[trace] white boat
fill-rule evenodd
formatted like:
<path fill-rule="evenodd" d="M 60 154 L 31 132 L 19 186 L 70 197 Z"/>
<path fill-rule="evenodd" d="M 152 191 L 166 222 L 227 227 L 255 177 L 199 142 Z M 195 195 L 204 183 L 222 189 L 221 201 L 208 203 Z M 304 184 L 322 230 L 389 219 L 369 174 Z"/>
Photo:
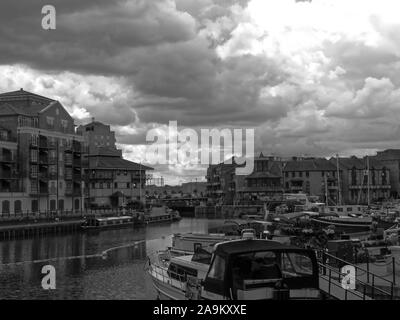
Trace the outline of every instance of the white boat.
<path fill-rule="evenodd" d="M 295 247 L 267 240 L 241 239 L 219 243 L 214 246 L 212 253 L 207 250 L 198 250 L 195 254 L 186 256 L 172 257 L 170 261 L 164 264 L 155 262 L 150 263 L 148 271 L 160 299 L 185 300 L 185 299 L 228 300 L 288 299 L 320 299 L 318 265 L 314 251 Z"/>

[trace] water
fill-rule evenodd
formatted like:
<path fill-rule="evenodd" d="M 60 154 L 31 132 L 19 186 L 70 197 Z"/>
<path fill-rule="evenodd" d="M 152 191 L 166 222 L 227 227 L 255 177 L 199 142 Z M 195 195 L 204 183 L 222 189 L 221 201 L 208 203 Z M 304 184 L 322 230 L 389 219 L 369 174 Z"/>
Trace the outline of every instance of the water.
<path fill-rule="evenodd" d="M 182 232 L 207 232 L 208 228 L 221 223 L 221 220 L 192 219 L 185 218 L 180 221 L 170 224 L 151 225 L 146 228 L 134 229 L 128 228 L 98 231 L 57 236 L 50 236 L 32 239 L 5 241 L 0 241 L 0 299 L 155 299 L 156 295 L 149 277 L 144 270 L 147 255 L 171 245 L 171 237 L 173 233 Z M 41 282 L 44 275 L 41 272 L 43 265 L 53 265 L 56 270 L 56 290 L 42 290 Z"/>

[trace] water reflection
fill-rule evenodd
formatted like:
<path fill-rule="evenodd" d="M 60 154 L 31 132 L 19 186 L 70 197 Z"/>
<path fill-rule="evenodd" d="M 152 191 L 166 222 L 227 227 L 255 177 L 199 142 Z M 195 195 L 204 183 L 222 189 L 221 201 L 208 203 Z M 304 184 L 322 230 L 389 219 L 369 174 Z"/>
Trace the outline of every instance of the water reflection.
<path fill-rule="evenodd" d="M 58 236 L 49 236 L 40 238 L 0 242 L 0 299 L 154 299 L 156 295 L 149 278 L 143 270 L 147 255 L 157 250 L 163 249 L 171 243 L 171 234 L 179 232 L 206 232 L 208 228 L 222 222 L 217 220 L 193 219 L 186 218 L 176 223 L 150 226 L 146 228 L 134 228 L 118 229 Z M 56 268 L 57 290 L 43 290 L 41 286 L 42 275 L 41 270 L 45 264 L 51 264 Z"/>

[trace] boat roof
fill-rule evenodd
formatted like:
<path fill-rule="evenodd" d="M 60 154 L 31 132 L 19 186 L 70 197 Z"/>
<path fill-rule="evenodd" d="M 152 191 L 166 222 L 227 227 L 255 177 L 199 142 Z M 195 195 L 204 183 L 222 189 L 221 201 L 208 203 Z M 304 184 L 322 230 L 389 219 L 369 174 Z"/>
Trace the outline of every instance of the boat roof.
<path fill-rule="evenodd" d="M 190 268 L 199 270 L 199 269 L 208 271 L 208 265 L 198 262 L 192 260 L 193 256 L 194 255 L 188 255 L 186 256 L 182 256 L 172 257 L 171 259 L 171 263 L 174 263 L 179 265 L 188 267 Z"/>
<path fill-rule="evenodd" d="M 302 250 L 301 248 L 280 243 L 280 242 L 268 240 L 252 240 L 254 239 L 249 240 L 236 240 L 220 243 L 216 245 L 215 249 L 215 253 L 223 254 L 227 255 L 261 251 L 276 250 L 291 250 L 289 249 Z"/>
<path fill-rule="evenodd" d="M 121 216 L 119 217 L 115 217 L 99 218 L 92 218 L 97 220 L 100 221 L 104 221 L 117 220 L 121 220 L 133 218 L 130 216 Z"/>

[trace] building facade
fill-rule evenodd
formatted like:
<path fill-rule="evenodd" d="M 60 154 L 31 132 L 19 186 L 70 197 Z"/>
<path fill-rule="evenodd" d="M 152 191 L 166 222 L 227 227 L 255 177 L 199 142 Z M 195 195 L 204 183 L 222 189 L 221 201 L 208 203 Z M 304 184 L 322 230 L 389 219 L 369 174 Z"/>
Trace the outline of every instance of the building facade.
<path fill-rule="evenodd" d="M 305 193 L 312 196 L 318 196 L 320 200 L 331 205 L 332 204 L 337 204 L 339 199 L 337 172 L 337 166 L 329 160 L 322 158 L 298 158 L 294 157 L 291 161 L 286 161 L 283 165 L 283 171 L 284 189 L 286 193 Z M 339 175 L 341 174 L 339 170 Z"/>
<path fill-rule="evenodd" d="M 85 125 L 80 125 L 77 129 L 77 133 L 83 136 L 85 145 L 88 150 L 88 154 L 97 154 L 100 148 L 105 149 L 103 148 L 109 149 L 117 153 L 122 157 L 122 150 L 117 149 L 116 144 L 115 132 L 111 130 L 110 125 L 107 125 L 95 120 L 95 118 L 92 118 L 92 122 Z"/>
<path fill-rule="evenodd" d="M 390 170 L 386 163 L 374 158 L 367 158 L 369 157 L 359 158 L 354 156 L 349 158 L 340 158 L 338 162 L 343 173 L 340 178 L 342 182 L 342 190 L 343 200 L 345 204 L 368 204 L 368 202 L 381 201 L 390 197 L 391 183 L 391 177 Z M 331 159 L 331 161 L 338 161 L 335 159 Z"/>
<path fill-rule="evenodd" d="M 390 196 L 393 198 L 400 198 L 400 149 L 388 149 L 386 150 L 377 152 L 377 156 L 369 157 L 372 159 L 379 160 L 381 163 L 383 165 L 390 170 L 390 181 L 391 189 Z"/>
<path fill-rule="evenodd" d="M 22 212 L 77 211 L 82 210 L 82 144 L 83 138 L 75 132 L 74 121 L 62 105 L 57 101 L 22 90 L 0 94 L 0 145 L 1 153 L 0 198 L 2 214 L 13 214 Z"/>
<path fill-rule="evenodd" d="M 225 162 L 215 165 L 209 165 L 206 177 L 207 181 L 206 188 L 206 196 L 215 202 L 223 204 L 232 204 L 234 200 L 235 196 L 236 189 L 235 180 L 235 170 L 237 166 L 233 158 L 230 162 L 231 163 Z"/>
<path fill-rule="evenodd" d="M 254 158 L 254 170 L 250 175 L 244 176 L 236 176 L 236 201 L 247 200 L 271 200 L 280 199 L 283 193 L 282 164 L 282 160 L 274 156 L 265 156 L 261 153 L 258 157 Z"/>
<path fill-rule="evenodd" d="M 122 157 L 122 151 L 116 148 L 116 143 L 115 134 L 111 129 L 109 125 L 106 125 L 93 119 L 92 122 L 78 127 L 77 132 L 83 135 L 85 148 L 88 152 L 84 154 L 85 188 L 85 208 L 116 208 L 122 206 L 130 201 L 144 199 L 145 195 L 146 184 L 148 177 L 145 171 L 153 170 L 153 168 L 127 160 Z"/>

